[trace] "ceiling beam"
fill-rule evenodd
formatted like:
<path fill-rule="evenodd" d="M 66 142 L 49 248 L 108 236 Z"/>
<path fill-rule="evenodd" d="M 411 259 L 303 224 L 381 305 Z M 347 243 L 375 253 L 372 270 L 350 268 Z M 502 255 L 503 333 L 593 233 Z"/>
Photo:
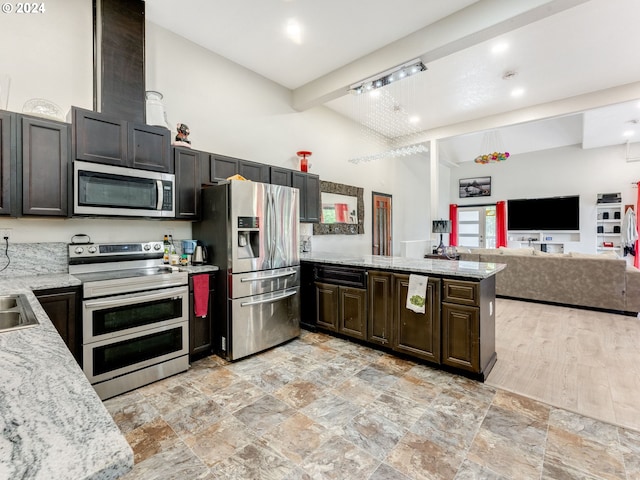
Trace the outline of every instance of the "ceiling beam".
<path fill-rule="evenodd" d="M 302 86 L 293 91 L 293 107 L 300 112 L 335 99 L 347 94 L 349 86 L 360 81 L 419 57 L 426 64 L 500 35 L 550 16 L 590 0 L 480 0 L 472 5 L 442 19 L 332 72 Z"/>

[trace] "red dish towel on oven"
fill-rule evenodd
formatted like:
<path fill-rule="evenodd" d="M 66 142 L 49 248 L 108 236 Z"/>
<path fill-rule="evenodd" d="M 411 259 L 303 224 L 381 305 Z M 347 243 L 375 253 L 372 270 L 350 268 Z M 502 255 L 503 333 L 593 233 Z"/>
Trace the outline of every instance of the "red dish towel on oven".
<path fill-rule="evenodd" d="M 192 278 L 193 282 L 194 296 L 194 313 L 196 317 L 203 317 L 207 316 L 208 310 L 209 284 L 209 274 L 200 274 L 202 275 L 197 275 Z"/>

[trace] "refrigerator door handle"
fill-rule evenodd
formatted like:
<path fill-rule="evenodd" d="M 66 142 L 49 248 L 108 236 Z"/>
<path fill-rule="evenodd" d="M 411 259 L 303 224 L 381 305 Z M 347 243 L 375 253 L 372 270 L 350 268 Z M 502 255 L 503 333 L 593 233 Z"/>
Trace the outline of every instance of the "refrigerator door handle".
<path fill-rule="evenodd" d="M 256 305 L 268 303 L 272 303 L 292 296 L 297 294 L 297 290 L 293 290 L 285 293 L 276 297 L 273 297 L 261 300 L 247 302 L 243 302 L 240 304 L 242 308 L 243 307 Z"/>
<path fill-rule="evenodd" d="M 239 281 L 243 283 L 245 282 L 249 282 L 273 279 L 291 276 L 296 274 L 295 270 L 287 272 L 272 275 L 256 277 L 244 278 L 243 278 Z"/>

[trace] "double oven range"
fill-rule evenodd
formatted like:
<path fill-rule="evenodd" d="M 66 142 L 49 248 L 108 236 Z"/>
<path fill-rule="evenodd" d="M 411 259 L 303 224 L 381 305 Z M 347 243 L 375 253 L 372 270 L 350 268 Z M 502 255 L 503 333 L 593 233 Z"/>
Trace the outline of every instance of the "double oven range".
<path fill-rule="evenodd" d="M 81 280 L 83 293 L 82 307 L 83 371 L 102 400 L 109 398 L 188 369 L 189 313 L 188 273 L 170 270 L 162 264 L 163 248 L 162 241 L 161 242 L 69 245 L 69 273 Z"/>

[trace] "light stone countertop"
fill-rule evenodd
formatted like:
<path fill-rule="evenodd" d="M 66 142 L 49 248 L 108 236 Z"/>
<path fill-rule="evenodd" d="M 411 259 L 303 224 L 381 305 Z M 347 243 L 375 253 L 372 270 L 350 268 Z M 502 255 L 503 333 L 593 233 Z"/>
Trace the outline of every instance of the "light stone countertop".
<path fill-rule="evenodd" d="M 34 295 L 32 291 L 79 286 L 82 282 L 69 273 L 50 273 L 20 276 L 12 275 L 0 278 L 0 294 L 26 294 L 40 325 L 13 331 L 0 332 L 0 446 L 0 479 L 85 480 L 115 479 L 123 475 L 133 467 L 133 452 Z M 212 265 L 180 267 L 180 270 L 193 274 L 217 271 L 219 267 Z"/>
<path fill-rule="evenodd" d="M 463 261 L 444 260 L 370 255 L 344 254 L 329 252 L 312 252 L 300 254 L 300 260 L 320 263 L 324 263 L 366 268 L 371 269 L 410 272 L 426 275 L 433 274 L 446 276 L 476 278 L 481 279 L 488 278 L 506 268 L 506 264 Z"/>
<path fill-rule="evenodd" d="M 0 279 L 0 294 L 26 294 L 40 325 L 0 333 L 0 450 L 0 479 L 44 480 L 114 479 L 123 475 L 133 467 L 133 453 L 129 445 L 37 300 L 32 290 L 56 288 L 80 285 L 78 280 L 67 274 L 45 274 Z"/>

